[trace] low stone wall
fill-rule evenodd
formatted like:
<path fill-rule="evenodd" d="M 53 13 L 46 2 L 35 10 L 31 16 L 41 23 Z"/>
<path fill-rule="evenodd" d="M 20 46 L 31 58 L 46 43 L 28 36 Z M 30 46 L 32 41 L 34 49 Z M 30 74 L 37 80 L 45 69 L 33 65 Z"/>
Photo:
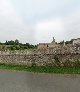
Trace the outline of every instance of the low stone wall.
<path fill-rule="evenodd" d="M 22 65 L 33 66 L 31 65 L 42 66 L 47 66 L 45 65 L 50 66 L 64 66 L 64 63 L 66 62 L 65 66 L 67 63 L 68 65 L 70 61 L 70 64 L 75 62 L 80 61 L 80 54 L 55 54 L 57 55 L 51 54 L 0 54 L 0 63 L 11 64 Z"/>

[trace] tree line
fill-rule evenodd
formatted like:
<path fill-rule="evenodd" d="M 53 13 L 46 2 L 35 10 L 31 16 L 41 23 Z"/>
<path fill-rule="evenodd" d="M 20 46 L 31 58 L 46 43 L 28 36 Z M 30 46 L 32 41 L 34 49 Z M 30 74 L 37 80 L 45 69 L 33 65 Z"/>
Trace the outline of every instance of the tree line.
<path fill-rule="evenodd" d="M 66 41 L 65 44 L 67 45 L 68 44 L 72 44 L 73 42 L 73 40 L 69 40 L 71 41 Z M 63 45 L 64 44 L 64 40 L 59 43 L 61 45 Z"/>
<path fill-rule="evenodd" d="M 7 41 L 3 43 L 1 42 L 0 41 L 0 45 L 2 45 L 2 48 L 0 49 L 6 50 L 4 49 L 9 50 L 21 50 L 30 49 L 34 49 L 38 46 L 27 43 L 24 44 L 19 42 L 20 41 L 16 39 L 15 41 L 11 40 L 9 41 L 5 40 Z"/>

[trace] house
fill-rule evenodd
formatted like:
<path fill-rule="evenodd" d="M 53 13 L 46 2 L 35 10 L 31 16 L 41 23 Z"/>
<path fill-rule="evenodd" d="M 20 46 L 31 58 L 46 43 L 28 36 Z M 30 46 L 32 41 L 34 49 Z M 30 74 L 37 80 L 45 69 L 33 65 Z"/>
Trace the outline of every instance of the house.
<path fill-rule="evenodd" d="M 78 39 L 73 39 L 73 45 L 80 44 L 80 38 L 76 38 Z"/>
<path fill-rule="evenodd" d="M 57 42 L 55 42 L 54 36 L 53 39 L 51 43 L 39 43 L 37 48 L 38 50 L 39 51 L 43 53 L 52 53 L 56 52 L 57 48 L 61 45 L 57 44 Z"/>

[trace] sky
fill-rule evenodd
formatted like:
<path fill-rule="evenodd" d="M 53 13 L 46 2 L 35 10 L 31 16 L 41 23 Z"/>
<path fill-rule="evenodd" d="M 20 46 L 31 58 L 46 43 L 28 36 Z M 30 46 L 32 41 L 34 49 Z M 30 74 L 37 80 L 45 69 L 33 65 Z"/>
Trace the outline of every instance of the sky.
<path fill-rule="evenodd" d="M 68 40 L 75 38 L 80 38 L 80 0 L 0 0 L 0 40 L 1 42 L 5 42 L 7 40 L 13 40 L 18 39 L 20 42 L 25 43 L 37 44 L 40 43 L 51 42 L 53 37 L 55 38 L 57 42 L 59 42 L 63 40 L 65 41 Z"/>

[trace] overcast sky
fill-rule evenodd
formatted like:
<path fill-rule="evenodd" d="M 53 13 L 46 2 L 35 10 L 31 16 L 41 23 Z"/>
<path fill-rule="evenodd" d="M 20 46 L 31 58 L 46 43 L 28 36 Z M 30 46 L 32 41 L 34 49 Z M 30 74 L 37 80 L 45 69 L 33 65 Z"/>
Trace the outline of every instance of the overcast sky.
<path fill-rule="evenodd" d="M 0 41 L 12 40 L 19 39 L 21 43 L 22 42 L 24 43 L 28 42 L 34 44 L 36 44 L 42 42 L 51 42 L 53 36 L 55 37 L 56 41 L 69 40 L 73 38 L 77 38 L 80 37 L 80 0 L 0 0 Z"/>

